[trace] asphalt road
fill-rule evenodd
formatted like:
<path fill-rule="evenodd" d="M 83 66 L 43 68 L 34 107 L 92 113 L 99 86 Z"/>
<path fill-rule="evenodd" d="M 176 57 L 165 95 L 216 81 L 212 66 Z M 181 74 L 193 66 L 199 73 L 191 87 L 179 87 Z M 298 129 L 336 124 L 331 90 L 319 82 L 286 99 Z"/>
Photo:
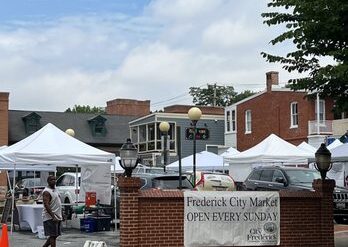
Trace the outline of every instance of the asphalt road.
<path fill-rule="evenodd" d="M 108 247 L 119 247 L 119 231 L 109 231 L 90 233 L 85 233 L 78 230 L 72 229 L 63 229 L 62 235 L 57 240 L 57 247 L 83 247 L 85 242 L 88 240 L 103 241 L 107 244 Z M 9 233 L 9 239 L 11 247 L 39 247 L 43 245 L 46 239 L 39 239 L 36 234 L 29 231 L 19 231 L 17 232 L 13 232 L 13 234 Z"/>

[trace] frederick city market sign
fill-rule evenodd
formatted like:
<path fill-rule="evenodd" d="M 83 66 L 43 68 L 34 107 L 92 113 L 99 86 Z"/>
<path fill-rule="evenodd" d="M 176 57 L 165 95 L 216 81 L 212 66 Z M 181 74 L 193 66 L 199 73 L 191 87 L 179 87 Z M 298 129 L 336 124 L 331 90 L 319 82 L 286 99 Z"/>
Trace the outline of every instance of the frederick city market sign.
<path fill-rule="evenodd" d="M 280 204 L 278 192 L 263 192 L 259 191 L 255 192 L 238 192 L 206 191 L 202 192 L 198 191 L 186 191 L 184 194 L 185 205 L 184 210 L 184 243 L 186 247 L 211 246 L 249 246 L 280 245 Z"/>

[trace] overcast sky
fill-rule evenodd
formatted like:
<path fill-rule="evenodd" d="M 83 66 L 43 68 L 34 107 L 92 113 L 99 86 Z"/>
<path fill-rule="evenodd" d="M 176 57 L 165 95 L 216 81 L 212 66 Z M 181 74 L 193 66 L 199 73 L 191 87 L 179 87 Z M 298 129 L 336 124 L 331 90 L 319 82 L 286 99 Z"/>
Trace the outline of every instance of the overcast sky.
<path fill-rule="evenodd" d="M 272 70 L 280 71 L 280 81 L 285 82 L 291 76 L 277 64 L 268 64 L 260 55 L 261 50 L 274 53 L 286 49 L 271 46 L 268 42 L 283 30 L 279 28 L 269 27 L 262 23 L 261 13 L 267 11 L 266 0 L 2 0 L 0 10 L 0 91 L 10 92 L 10 109 L 27 110 L 62 111 L 77 104 L 106 107 L 106 101 L 118 98 L 127 98 L 143 100 L 151 100 L 151 110 L 156 110 L 172 104 L 191 104 L 192 99 L 188 92 L 191 86 L 205 86 L 209 83 L 216 83 L 220 85 L 232 85 L 238 91 L 248 90 L 259 91 L 265 89 L 265 72 Z"/>

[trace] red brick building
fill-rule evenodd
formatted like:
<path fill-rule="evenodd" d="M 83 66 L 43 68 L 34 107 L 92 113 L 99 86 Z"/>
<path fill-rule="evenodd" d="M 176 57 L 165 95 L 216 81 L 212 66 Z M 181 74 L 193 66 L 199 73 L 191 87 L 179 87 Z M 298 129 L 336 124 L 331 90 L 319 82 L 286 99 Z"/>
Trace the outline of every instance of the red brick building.
<path fill-rule="evenodd" d="M 329 99 L 320 99 L 318 108 L 316 103 L 317 99 L 310 99 L 306 98 L 306 92 L 302 91 L 293 91 L 288 88 L 281 88 L 279 85 L 278 72 L 271 71 L 266 74 L 266 90 L 256 94 L 226 108 L 225 111 L 225 145 L 235 147 L 241 152 L 257 144 L 272 133 L 277 135 L 287 141 L 296 145 L 308 140 L 309 135 L 318 136 L 325 133 L 326 127 L 330 124 L 334 117 L 332 112 L 333 104 L 333 100 Z M 311 129 L 316 129 L 317 117 L 319 115 L 319 133 L 311 131 Z"/>

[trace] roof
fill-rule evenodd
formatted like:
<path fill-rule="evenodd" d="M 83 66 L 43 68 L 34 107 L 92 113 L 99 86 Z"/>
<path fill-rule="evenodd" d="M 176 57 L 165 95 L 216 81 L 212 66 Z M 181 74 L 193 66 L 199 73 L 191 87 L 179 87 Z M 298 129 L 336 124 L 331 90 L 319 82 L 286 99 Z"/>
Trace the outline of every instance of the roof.
<path fill-rule="evenodd" d="M 22 118 L 34 112 L 41 116 L 40 120 L 41 126 L 45 126 L 48 122 L 53 124 L 63 131 L 69 128 L 73 129 L 75 132 L 75 138 L 76 138 L 83 142 L 91 144 L 120 144 L 124 143 L 125 139 L 129 137 L 129 122 L 137 117 L 131 116 L 124 116 L 103 114 L 83 113 L 48 112 L 44 111 L 31 111 L 9 110 L 9 143 L 15 143 L 25 138 L 29 135 L 25 131 L 25 126 Z M 99 115 L 106 119 L 105 123 L 106 129 L 106 135 L 103 137 L 97 136 L 93 136 L 88 121 L 98 116 Z"/>

